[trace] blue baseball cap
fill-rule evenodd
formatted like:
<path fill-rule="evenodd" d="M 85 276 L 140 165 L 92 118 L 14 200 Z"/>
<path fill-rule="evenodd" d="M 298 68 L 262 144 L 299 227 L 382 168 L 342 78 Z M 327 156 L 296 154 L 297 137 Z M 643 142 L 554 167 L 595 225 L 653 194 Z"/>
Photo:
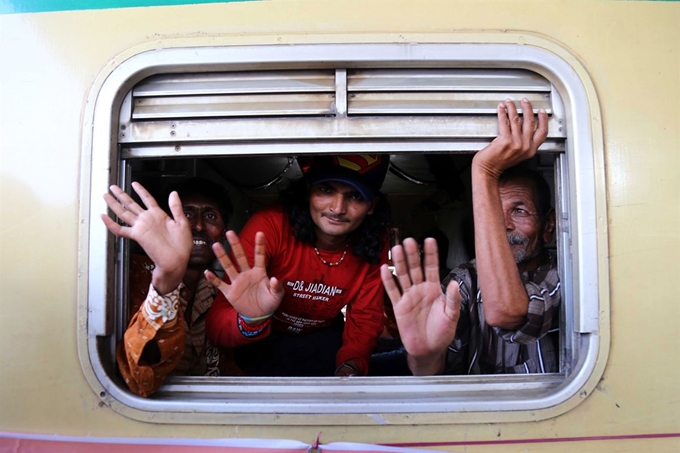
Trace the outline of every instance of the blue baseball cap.
<path fill-rule="evenodd" d="M 389 155 L 383 154 L 358 154 L 354 155 L 315 156 L 307 175 L 312 184 L 333 181 L 346 183 L 357 189 L 365 199 L 372 200 L 377 196 L 385 178 L 389 165 Z"/>

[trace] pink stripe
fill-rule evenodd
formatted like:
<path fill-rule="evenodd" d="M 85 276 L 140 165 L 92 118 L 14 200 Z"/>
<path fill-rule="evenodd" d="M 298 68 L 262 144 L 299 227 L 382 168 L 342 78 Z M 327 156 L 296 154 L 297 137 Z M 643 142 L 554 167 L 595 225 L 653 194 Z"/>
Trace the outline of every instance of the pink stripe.
<path fill-rule="evenodd" d="M 542 439 L 517 439 L 499 440 L 477 441 L 432 442 L 414 443 L 396 443 L 382 444 L 380 445 L 399 447 L 423 447 L 446 446 L 486 445 L 519 444 L 553 443 L 566 442 L 596 441 L 617 440 L 646 439 L 669 438 L 680 438 L 680 433 L 660 433 L 658 434 L 647 434 L 629 435 L 607 436 L 573 437 Z"/>
<path fill-rule="evenodd" d="M 0 438 L 0 452 L 24 453 L 107 453 L 117 451 L 123 451 L 127 453 L 192 453 L 196 452 L 203 453 L 307 453 L 308 448 L 289 448 L 217 446 L 169 445 L 151 444 L 107 443 L 99 443 L 83 441 L 70 441 L 6 438 Z"/>

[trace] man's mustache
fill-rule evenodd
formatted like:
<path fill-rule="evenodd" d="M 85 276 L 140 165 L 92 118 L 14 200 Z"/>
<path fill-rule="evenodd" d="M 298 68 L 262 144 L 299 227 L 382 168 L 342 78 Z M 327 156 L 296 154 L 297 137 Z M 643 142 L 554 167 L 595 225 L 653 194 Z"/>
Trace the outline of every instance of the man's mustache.
<path fill-rule="evenodd" d="M 507 234 L 508 241 L 510 245 L 526 245 L 528 242 L 527 238 L 524 237 L 520 235 L 514 234 Z"/>
<path fill-rule="evenodd" d="M 344 216 L 341 216 L 328 213 L 322 213 L 321 216 L 329 218 L 335 221 L 346 222 L 349 220 Z"/>

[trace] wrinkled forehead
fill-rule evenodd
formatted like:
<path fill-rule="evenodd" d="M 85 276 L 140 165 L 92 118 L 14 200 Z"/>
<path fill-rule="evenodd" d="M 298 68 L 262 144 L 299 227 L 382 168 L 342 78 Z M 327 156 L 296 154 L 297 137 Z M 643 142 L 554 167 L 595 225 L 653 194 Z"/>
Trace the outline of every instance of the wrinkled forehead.
<path fill-rule="evenodd" d="M 522 204 L 535 207 L 538 207 L 538 191 L 535 184 L 532 180 L 523 178 L 518 178 L 499 182 L 499 189 L 502 204 L 511 204 L 513 205 Z"/>

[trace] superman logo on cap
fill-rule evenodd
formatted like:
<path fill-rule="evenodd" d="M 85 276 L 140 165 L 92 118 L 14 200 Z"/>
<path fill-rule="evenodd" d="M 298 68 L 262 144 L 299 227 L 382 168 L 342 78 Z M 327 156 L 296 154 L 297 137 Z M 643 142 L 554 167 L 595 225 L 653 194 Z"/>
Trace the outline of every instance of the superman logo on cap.
<path fill-rule="evenodd" d="M 378 155 L 360 154 L 362 155 L 356 155 L 334 156 L 333 159 L 336 165 L 349 169 L 358 173 L 363 174 L 380 165 L 382 156 Z"/>

